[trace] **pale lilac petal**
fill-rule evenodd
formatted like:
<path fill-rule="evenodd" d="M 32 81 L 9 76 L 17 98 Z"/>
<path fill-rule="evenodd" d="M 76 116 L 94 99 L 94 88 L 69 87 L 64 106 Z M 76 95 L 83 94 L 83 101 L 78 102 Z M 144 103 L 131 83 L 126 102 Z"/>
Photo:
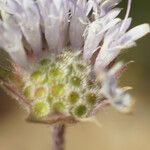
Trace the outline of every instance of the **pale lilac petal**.
<path fill-rule="evenodd" d="M 113 66 L 109 71 L 109 73 L 110 75 L 115 77 L 115 76 L 119 71 L 120 70 L 129 63 L 125 64 L 123 62 L 119 62 Z"/>
<path fill-rule="evenodd" d="M 23 10 L 21 6 L 17 1 L 18 0 L 1 0 L 0 3 L 0 9 L 5 11 L 11 14 L 15 14 L 16 13 L 17 15 L 16 10 L 18 13 L 22 13 Z"/>
<path fill-rule="evenodd" d="M 104 42 L 100 51 L 96 59 L 95 68 L 101 67 L 103 66 L 104 68 L 118 56 L 122 49 L 124 49 L 132 47 L 136 45 L 135 41 L 140 38 L 144 36 L 150 32 L 150 28 L 148 24 L 138 25 L 140 26 L 135 27 L 127 32 L 128 33 L 124 33 L 130 25 L 131 21 L 132 20 L 128 19 L 127 18 L 126 25 L 123 26 L 126 28 L 121 31 L 123 32 L 120 32 L 120 27 L 122 26 L 122 22 L 121 22 L 108 31 L 105 36 L 104 41 Z"/>
<path fill-rule="evenodd" d="M 119 33 L 121 25 L 121 22 L 120 22 L 108 30 L 105 34 L 104 41 L 100 51 L 96 59 L 95 65 L 95 69 L 100 68 L 98 67 L 102 67 L 104 68 L 108 65 L 109 65 L 110 62 L 119 54 L 121 49 L 119 48 L 121 47 L 115 47 L 115 48 L 111 45 L 115 45 L 113 44 L 116 43 L 117 39 L 121 36 L 117 33 Z"/>
<path fill-rule="evenodd" d="M 16 28 L 14 28 L 8 24 L 4 23 L 5 22 L 0 21 L 0 47 L 2 48 L 9 53 L 9 54 L 14 61 L 14 62 L 18 64 L 25 69 L 27 69 L 27 65 L 28 66 L 26 54 L 22 44 L 22 36 L 20 31 Z"/>
<path fill-rule="evenodd" d="M 110 22 L 105 25 L 101 31 L 100 33 L 99 31 L 99 34 L 103 33 L 109 29 L 114 26 L 122 20 L 118 18 L 116 18 L 110 21 Z"/>
<path fill-rule="evenodd" d="M 96 60 L 95 65 L 95 69 L 99 69 L 97 68 L 102 67 L 104 68 L 108 66 L 118 55 L 119 54 L 121 49 L 117 47 L 118 48 L 112 49 L 100 49 L 104 51 L 102 53 L 101 50 L 97 57 Z"/>
<path fill-rule="evenodd" d="M 18 26 L 17 22 L 15 18 L 16 17 L 14 17 L 10 14 L 6 13 L 5 11 L 1 11 L 1 16 L 3 21 L 13 26 L 19 27 Z"/>
<path fill-rule="evenodd" d="M 87 3 L 86 13 L 87 17 L 92 10 L 94 11 L 92 13 L 97 19 L 100 15 L 100 6 L 101 0 L 89 0 Z"/>
<path fill-rule="evenodd" d="M 94 6 L 94 1 L 93 0 L 89 0 L 87 3 L 86 14 L 87 17 L 88 15 Z"/>
<path fill-rule="evenodd" d="M 80 49 L 83 45 L 84 41 L 83 37 L 83 33 L 85 29 L 85 25 L 83 24 L 82 23 L 79 19 L 78 17 L 74 16 L 73 16 L 71 20 L 70 28 L 69 33 L 70 42 L 72 47 L 76 49 Z"/>
<path fill-rule="evenodd" d="M 116 92 L 116 97 L 114 99 L 110 99 L 111 101 L 112 106 L 117 109 L 117 110 L 121 112 L 126 113 L 130 112 L 132 107 L 133 101 L 130 95 L 126 92 L 125 92 L 121 89 L 117 89 Z"/>
<path fill-rule="evenodd" d="M 104 36 L 104 34 L 108 29 L 112 27 L 119 22 L 120 22 L 120 19 L 119 18 L 115 18 L 120 12 L 122 10 L 118 9 L 115 9 L 111 11 L 104 17 L 99 19 L 100 20 L 95 20 L 95 21 L 89 24 L 85 31 L 84 35 L 85 41 L 83 55 L 84 59 L 90 59 L 90 58 L 92 55 L 97 49 L 97 48 L 102 40 Z"/>
<path fill-rule="evenodd" d="M 68 21 L 69 20 L 68 17 L 69 10 L 68 5 L 69 5 L 66 0 L 59 1 L 49 0 L 38 0 L 37 2 L 39 7 L 43 22 L 44 26 L 45 37 L 47 41 L 49 48 L 50 51 L 56 53 L 59 51 L 60 52 L 65 46 L 67 41 L 67 37 Z"/>
<path fill-rule="evenodd" d="M 74 10 L 74 12 L 72 12 L 72 17 L 70 22 L 69 35 L 70 42 L 72 47 L 78 49 L 80 49 L 83 45 L 84 42 L 83 33 L 85 29 L 87 20 L 86 13 L 86 2 L 87 4 L 86 0 L 80 1 L 82 0 L 78 0 L 76 3 Z"/>
<path fill-rule="evenodd" d="M 121 67 L 122 67 L 122 64 L 116 64 L 114 67 L 116 68 L 111 68 L 113 69 L 108 72 L 105 72 L 103 77 L 102 84 L 101 92 L 104 96 L 104 97 L 108 99 L 112 106 L 118 110 L 119 111 L 125 113 L 129 112 L 131 109 L 133 102 L 130 95 L 129 95 L 125 89 L 121 88 L 118 87 L 117 82 L 114 76 L 115 72 Z"/>
<path fill-rule="evenodd" d="M 129 16 L 131 10 L 132 0 L 128 0 L 127 8 L 125 17 L 123 21 L 122 25 L 120 29 L 120 32 L 122 32 L 122 29 L 123 31 L 125 24 L 126 26 L 126 22 Z"/>
<path fill-rule="evenodd" d="M 102 18 L 107 18 L 105 19 L 110 20 L 116 18 L 120 13 L 122 9 L 119 8 L 115 8 L 111 10 L 106 14 L 108 15 L 106 15 Z"/>
<path fill-rule="evenodd" d="M 121 44 L 127 44 L 131 42 L 133 42 L 139 39 L 149 33 L 150 33 L 150 28 L 149 24 L 141 24 L 143 25 L 139 25 L 131 29 L 125 34 L 124 34 L 120 40 Z"/>
<path fill-rule="evenodd" d="M 101 16 L 103 16 L 107 14 L 110 10 L 111 9 L 117 5 L 117 3 L 118 5 L 121 0 L 105 0 L 101 5 Z"/>
<path fill-rule="evenodd" d="M 124 22 L 123 20 L 124 24 L 122 30 L 121 29 L 122 34 L 126 32 L 130 26 L 132 21 L 132 18 L 127 18 Z"/>
<path fill-rule="evenodd" d="M 42 48 L 41 36 L 40 25 L 40 17 L 38 11 L 38 9 L 34 1 L 32 0 L 27 0 L 29 1 L 23 0 L 7 0 L 7 3 L 5 3 L 5 11 L 12 14 L 16 18 L 17 22 L 19 25 L 26 39 L 26 40 L 30 45 L 36 55 L 38 55 L 40 52 Z"/>
<path fill-rule="evenodd" d="M 96 21 L 91 23 L 88 28 L 87 31 L 88 29 L 87 33 L 84 33 L 88 35 L 85 37 L 85 41 L 83 55 L 84 59 L 89 59 L 92 55 L 98 46 L 103 37 L 103 34 L 99 34 L 99 31 L 100 33 L 103 27 L 100 21 L 96 20 Z"/>

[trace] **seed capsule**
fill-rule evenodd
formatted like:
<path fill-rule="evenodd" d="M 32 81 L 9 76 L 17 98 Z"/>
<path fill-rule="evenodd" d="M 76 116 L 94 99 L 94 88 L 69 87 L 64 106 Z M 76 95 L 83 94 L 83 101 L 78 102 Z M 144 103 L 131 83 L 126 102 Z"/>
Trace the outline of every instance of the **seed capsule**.
<path fill-rule="evenodd" d="M 35 94 L 36 97 L 44 97 L 42 96 L 46 95 L 46 91 L 44 87 L 40 87 L 36 89 Z"/>
<path fill-rule="evenodd" d="M 71 104 L 75 104 L 79 98 L 79 94 L 77 92 L 73 91 L 69 93 L 68 99 L 70 103 Z"/>
<path fill-rule="evenodd" d="M 52 85 L 51 92 L 53 96 L 59 96 L 63 94 L 64 90 L 64 85 L 62 84 L 58 84 L 53 86 Z"/>
<path fill-rule="evenodd" d="M 97 98 L 95 93 L 91 92 L 87 93 L 85 97 L 87 102 L 89 102 L 87 103 L 93 105 L 96 101 Z"/>
<path fill-rule="evenodd" d="M 48 103 L 47 102 L 39 101 L 41 102 L 37 102 L 33 105 L 32 110 L 33 108 L 33 115 L 37 118 L 43 117 L 47 115 L 48 115 L 48 114 L 50 111 L 50 107 Z"/>
<path fill-rule="evenodd" d="M 27 86 L 24 90 L 24 95 L 28 98 L 30 99 L 28 100 L 33 100 L 32 97 L 33 99 L 34 88 L 31 84 L 30 86 Z"/>
<path fill-rule="evenodd" d="M 86 106 L 81 104 L 82 105 L 77 106 L 74 111 L 74 113 L 77 117 L 81 117 L 86 114 L 87 109 Z"/>
<path fill-rule="evenodd" d="M 43 72 L 36 70 L 38 71 L 33 72 L 31 75 L 31 81 L 36 82 L 42 82 L 44 79 L 44 74 L 41 73 Z"/>
<path fill-rule="evenodd" d="M 59 102 L 55 102 L 53 105 L 53 110 L 60 112 L 62 112 L 65 108 L 64 104 L 62 103 L 64 102 L 57 101 Z"/>
<path fill-rule="evenodd" d="M 49 76 L 56 78 L 54 77 L 60 77 L 62 73 L 60 69 L 58 68 L 54 68 L 56 67 L 52 68 L 51 68 L 49 72 Z"/>
<path fill-rule="evenodd" d="M 74 76 L 72 77 L 71 77 L 70 81 L 71 85 L 76 86 L 74 87 L 79 87 L 81 84 L 81 79 L 79 77 L 75 76 Z"/>

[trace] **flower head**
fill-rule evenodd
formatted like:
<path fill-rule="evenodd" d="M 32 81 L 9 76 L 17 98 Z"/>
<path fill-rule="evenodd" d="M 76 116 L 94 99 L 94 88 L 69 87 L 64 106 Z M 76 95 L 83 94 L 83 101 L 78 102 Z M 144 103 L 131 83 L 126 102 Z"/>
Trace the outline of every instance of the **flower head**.
<path fill-rule="evenodd" d="M 13 67 L 10 72 L 8 77 L 4 78 L 5 74 L 1 74 L 1 86 L 17 98 L 19 102 L 27 108 L 30 114 L 29 120 L 40 121 L 44 123 L 53 123 L 61 121 L 68 122 L 78 121 L 92 116 L 102 107 L 108 104 L 112 104 L 116 109 L 122 112 L 128 112 L 132 105 L 132 101 L 130 96 L 127 92 L 127 88 L 119 88 L 117 85 L 117 80 L 128 64 L 118 63 L 114 65 L 115 60 L 122 50 L 136 45 L 135 41 L 150 32 L 150 28 L 148 24 L 140 25 L 128 31 L 132 19 L 128 17 L 131 6 L 131 0 L 128 1 L 128 6 L 126 16 L 122 21 L 118 16 L 122 9 L 114 7 L 122 0 L 34 0 L 0 0 L 1 19 L 0 22 L 0 47 L 8 53 L 10 57 L 10 63 Z M 1 67 L 1 72 L 7 71 L 2 65 Z"/>

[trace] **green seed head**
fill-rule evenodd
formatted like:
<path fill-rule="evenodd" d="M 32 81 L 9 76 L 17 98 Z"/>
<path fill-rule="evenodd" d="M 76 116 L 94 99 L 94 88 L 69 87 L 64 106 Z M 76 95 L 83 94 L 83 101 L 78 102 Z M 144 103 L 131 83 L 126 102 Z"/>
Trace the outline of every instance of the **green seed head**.
<path fill-rule="evenodd" d="M 46 59 L 42 59 L 40 62 L 41 65 L 44 66 L 48 65 L 50 61 L 51 60 L 44 58 Z"/>
<path fill-rule="evenodd" d="M 59 101 L 57 102 L 55 102 L 52 107 L 53 109 L 54 110 L 60 112 L 64 111 L 65 107 L 66 106 L 62 103 L 64 102 Z"/>
<path fill-rule="evenodd" d="M 46 92 L 45 88 L 44 87 L 40 87 L 36 89 L 35 94 L 36 97 L 44 97 L 44 96 Z"/>
<path fill-rule="evenodd" d="M 73 91 L 71 91 L 68 96 L 68 100 L 70 103 L 71 104 L 75 104 L 79 99 L 79 94 L 77 92 Z"/>
<path fill-rule="evenodd" d="M 32 110 L 33 108 L 33 115 L 37 118 L 43 117 L 49 114 L 50 110 L 50 107 L 48 103 L 44 101 L 39 101 L 41 102 L 35 102 L 37 103 L 33 104 Z"/>
<path fill-rule="evenodd" d="M 92 105 L 96 102 L 97 98 L 96 94 L 94 92 L 91 92 L 87 93 L 85 97 L 87 102 L 88 103 Z"/>
<path fill-rule="evenodd" d="M 73 52 L 65 51 L 58 56 L 51 56 L 47 59 L 42 59 L 39 63 L 35 65 L 34 69 L 36 70 L 26 76 L 23 81 L 24 85 L 21 87 L 25 96 L 31 101 L 32 105 L 33 114 L 36 118 L 43 117 L 55 111 L 66 114 L 67 116 L 71 116 L 77 118 L 83 118 L 88 117 L 88 115 L 92 109 L 94 105 L 98 100 L 99 94 L 98 86 L 97 82 L 93 82 L 93 78 L 91 75 L 91 69 L 89 62 L 84 62 L 82 59 L 81 54 Z"/>
<path fill-rule="evenodd" d="M 62 84 L 56 84 L 57 85 L 53 85 L 51 88 L 51 89 L 50 93 L 54 96 L 59 96 L 63 95 L 64 89 L 64 85 Z"/>
<path fill-rule="evenodd" d="M 44 80 L 44 75 L 41 71 L 37 70 L 38 71 L 34 71 L 31 75 L 31 81 L 36 82 L 34 83 L 41 82 Z"/>
<path fill-rule="evenodd" d="M 53 78 L 61 76 L 61 74 L 62 74 L 60 69 L 56 67 L 52 68 L 51 68 L 49 72 L 49 76 Z"/>
<path fill-rule="evenodd" d="M 33 85 L 28 85 L 30 86 L 25 87 L 24 91 L 24 95 L 28 98 L 30 99 L 28 100 L 34 100 L 32 98 L 34 97 L 33 92 L 34 94 L 34 89 Z"/>
<path fill-rule="evenodd" d="M 79 77 L 75 76 L 73 76 L 72 78 L 71 76 L 70 82 L 72 86 L 79 87 L 81 84 L 81 79 Z"/>
<path fill-rule="evenodd" d="M 74 113 L 77 117 L 81 117 L 86 114 L 87 110 L 86 106 L 82 104 L 78 106 L 74 109 Z"/>

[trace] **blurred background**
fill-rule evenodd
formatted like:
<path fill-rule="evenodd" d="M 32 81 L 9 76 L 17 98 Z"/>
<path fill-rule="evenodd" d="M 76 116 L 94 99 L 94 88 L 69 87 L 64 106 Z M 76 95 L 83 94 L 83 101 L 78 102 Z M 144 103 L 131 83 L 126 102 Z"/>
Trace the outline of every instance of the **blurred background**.
<path fill-rule="evenodd" d="M 97 116 L 98 119 L 102 125 L 102 127 L 99 127 L 94 124 L 90 123 L 81 123 L 74 126 L 70 126 L 67 128 L 66 139 L 66 150 L 132 150 L 150 150 L 150 37 L 149 35 L 145 37 L 138 41 L 138 46 L 134 48 L 127 50 L 119 57 L 125 61 L 133 60 L 136 62 L 129 65 L 128 70 L 125 72 L 120 81 L 120 85 L 124 86 L 129 85 L 135 88 L 131 92 L 131 93 L 136 101 L 136 105 L 134 113 L 131 115 L 124 115 L 117 112 L 111 107 L 107 108 L 99 113 Z M 51 140 L 51 131 L 49 126 L 32 124 L 25 122 L 26 114 L 24 110 L 18 105 L 16 101 L 10 98 L 5 94 L 3 90 L 0 90 L 0 150 L 50 150 Z M 150 23 L 150 0 L 133 0 L 132 10 L 130 15 L 133 19 L 133 26 L 146 22 Z M 121 7 L 126 8 L 126 4 L 127 0 L 125 0 L 121 3 Z"/>

